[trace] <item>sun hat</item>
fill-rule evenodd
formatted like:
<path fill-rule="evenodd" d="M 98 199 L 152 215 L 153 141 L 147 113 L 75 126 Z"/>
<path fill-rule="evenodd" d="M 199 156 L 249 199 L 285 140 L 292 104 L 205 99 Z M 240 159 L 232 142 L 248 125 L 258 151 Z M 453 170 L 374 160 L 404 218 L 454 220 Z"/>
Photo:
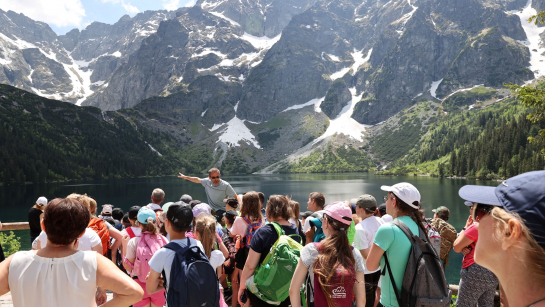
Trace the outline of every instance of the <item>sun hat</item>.
<path fill-rule="evenodd" d="M 516 213 L 521 217 L 525 224 L 529 229 L 532 236 L 541 247 L 545 248 L 545 215 L 545 171 L 532 171 L 508 179 L 504 181 L 496 187 L 468 185 L 464 186 L 458 191 L 461 198 L 477 203 L 501 207 L 509 212 Z"/>
<path fill-rule="evenodd" d="M 194 217 L 196 217 L 201 214 L 211 215 L 211 209 L 209 205 L 205 203 L 201 203 L 192 208 Z"/>
<path fill-rule="evenodd" d="M 133 219 L 131 220 L 137 219 L 137 217 L 138 213 L 141 208 L 140 206 L 133 206 L 129 209 L 128 213 L 129 219 Z"/>
<path fill-rule="evenodd" d="M 325 208 L 324 213 L 325 214 L 338 221 L 345 224 L 350 225 L 352 221 L 352 213 L 350 208 L 344 201 L 340 201 L 331 204 Z"/>
<path fill-rule="evenodd" d="M 167 219 L 175 226 L 179 228 L 189 228 L 192 222 L 193 218 L 193 212 L 190 205 L 188 205 L 180 201 L 173 204 L 169 206 L 167 213 Z"/>
<path fill-rule="evenodd" d="M 368 194 L 364 194 L 364 195 L 359 196 L 356 201 L 357 206 L 366 210 L 367 211 L 369 211 L 371 209 L 375 210 L 377 206 L 377 204 L 376 200 L 373 196 Z"/>
<path fill-rule="evenodd" d="M 438 217 L 444 219 L 448 219 L 450 215 L 450 212 L 448 208 L 444 206 L 441 206 L 436 209 L 433 209 L 432 212 L 434 212 L 437 216 Z"/>
<path fill-rule="evenodd" d="M 475 206 L 474 205 L 474 203 L 470 201 L 465 201 L 464 204 L 465 205 L 469 207 Z"/>
<path fill-rule="evenodd" d="M 146 224 L 155 222 L 156 219 L 156 215 L 154 211 L 146 207 L 144 207 L 140 209 L 137 216 L 137 219 L 139 223 Z"/>
<path fill-rule="evenodd" d="M 381 190 L 393 193 L 400 199 L 411 207 L 415 209 L 420 209 L 420 204 L 421 196 L 418 190 L 412 184 L 405 182 L 401 182 L 403 183 L 398 183 L 392 186 L 381 186 Z M 418 205 L 413 204 L 414 202 L 418 202 Z"/>
<path fill-rule="evenodd" d="M 176 203 L 174 202 L 168 202 L 164 204 L 161 209 L 162 209 L 162 211 L 166 213 L 168 210 L 168 208 L 172 205 Z M 182 201 L 180 201 L 184 204 L 188 204 L 184 202 Z"/>
<path fill-rule="evenodd" d="M 193 200 L 191 196 L 187 194 L 185 194 L 181 196 L 180 201 L 185 202 L 183 203 L 188 203 L 192 201 Z"/>
<path fill-rule="evenodd" d="M 47 198 L 42 196 L 43 197 L 39 197 L 36 202 L 36 204 L 43 205 L 41 206 L 46 206 L 48 202 Z"/>

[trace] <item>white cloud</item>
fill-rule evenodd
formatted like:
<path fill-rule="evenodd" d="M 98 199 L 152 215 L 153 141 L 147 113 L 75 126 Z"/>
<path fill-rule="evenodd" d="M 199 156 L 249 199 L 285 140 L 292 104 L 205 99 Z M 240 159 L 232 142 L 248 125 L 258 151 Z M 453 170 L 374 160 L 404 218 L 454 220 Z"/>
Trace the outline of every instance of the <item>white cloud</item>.
<path fill-rule="evenodd" d="M 195 5 L 196 4 L 195 0 L 192 0 L 188 1 L 185 5 L 185 7 L 191 7 Z"/>
<path fill-rule="evenodd" d="M 74 26 L 79 27 L 83 17 L 86 16 L 85 10 L 80 0 L 8 0 L 1 0 L 1 9 L 6 11 L 11 10 L 18 13 L 22 13 L 26 16 L 36 20 L 52 24 L 59 27 Z"/>
<path fill-rule="evenodd" d="M 130 14 L 136 14 L 140 12 L 138 8 L 134 6 L 129 3 L 124 3 L 126 2 L 122 1 L 122 5 L 125 10 Z"/>
<path fill-rule="evenodd" d="M 103 3 L 110 3 L 117 4 L 121 4 L 122 6 L 128 14 L 133 15 L 139 13 L 140 11 L 137 7 L 123 0 L 102 0 Z"/>
<path fill-rule="evenodd" d="M 180 0 L 163 0 L 163 8 L 170 11 L 175 10 L 179 8 L 179 4 Z"/>

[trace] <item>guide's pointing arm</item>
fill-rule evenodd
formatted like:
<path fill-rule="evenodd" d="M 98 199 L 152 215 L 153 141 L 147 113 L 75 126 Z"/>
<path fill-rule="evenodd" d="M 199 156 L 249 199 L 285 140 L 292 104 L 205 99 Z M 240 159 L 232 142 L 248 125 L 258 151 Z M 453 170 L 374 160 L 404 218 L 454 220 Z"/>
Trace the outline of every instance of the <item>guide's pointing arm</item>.
<path fill-rule="evenodd" d="M 186 176 L 181 173 L 180 172 L 178 178 L 184 179 L 195 183 L 199 183 L 199 184 L 201 183 L 201 179 L 197 177 L 194 177 Z"/>

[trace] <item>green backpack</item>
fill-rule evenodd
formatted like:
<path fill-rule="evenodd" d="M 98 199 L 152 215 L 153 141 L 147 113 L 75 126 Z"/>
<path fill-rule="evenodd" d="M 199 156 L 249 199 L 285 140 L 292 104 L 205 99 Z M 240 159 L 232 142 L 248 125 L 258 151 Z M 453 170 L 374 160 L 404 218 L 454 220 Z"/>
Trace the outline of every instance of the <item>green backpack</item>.
<path fill-rule="evenodd" d="M 275 222 L 271 223 L 277 232 L 279 237 L 262 263 L 256 270 L 253 276 L 247 279 L 246 284 L 248 290 L 266 303 L 274 305 L 278 305 L 286 299 L 289 295 L 289 290 L 291 281 L 300 257 L 300 252 L 303 246 L 290 237 L 295 236 L 300 236 L 295 234 L 287 236 L 279 224 Z"/>

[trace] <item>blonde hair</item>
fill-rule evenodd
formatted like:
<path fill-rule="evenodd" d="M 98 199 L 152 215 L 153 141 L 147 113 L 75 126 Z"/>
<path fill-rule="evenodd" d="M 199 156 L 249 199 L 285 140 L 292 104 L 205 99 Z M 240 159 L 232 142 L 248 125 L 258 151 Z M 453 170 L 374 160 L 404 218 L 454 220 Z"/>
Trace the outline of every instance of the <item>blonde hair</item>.
<path fill-rule="evenodd" d="M 545 283 L 545 249 L 539 245 L 532 235 L 530 230 L 525 224 L 523 219 L 516 213 L 510 213 L 499 207 L 494 207 L 490 214 L 494 219 L 495 224 L 494 239 L 502 243 L 504 237 L 509 234 L 509 228 L 508 223 L 511 219 L 515 219 L 520 223 L 522 236 L 527 240 L 516 246 L 523 250 L 526 258 L 521 261 L 527 266 L 527 273 L 534 276 L 538 281 L 538 283 L 543 284 Z"/>
<path fill-rule="evenodd" d="M 65 198 L 70 198 L 75 199 L 82 203 L 82 204 L 86 206 L 91 214 L 91 218 L 95 218 L 96 211 L 97 207 L 97 202 L 86 194 L 81 195 L 81 194 L 74 193 L 69 195 Z"/>
<path fill-rule="evenodd" d="M 210 259 L 211 255 L 212 249 L 214 245 L 216 233 L 216 219 L 209 215 L 199 215 L 195 222 L 195 231 L 199 233 L 201 240 L 201 242 L 204 248 L 206 256 Z"/>

